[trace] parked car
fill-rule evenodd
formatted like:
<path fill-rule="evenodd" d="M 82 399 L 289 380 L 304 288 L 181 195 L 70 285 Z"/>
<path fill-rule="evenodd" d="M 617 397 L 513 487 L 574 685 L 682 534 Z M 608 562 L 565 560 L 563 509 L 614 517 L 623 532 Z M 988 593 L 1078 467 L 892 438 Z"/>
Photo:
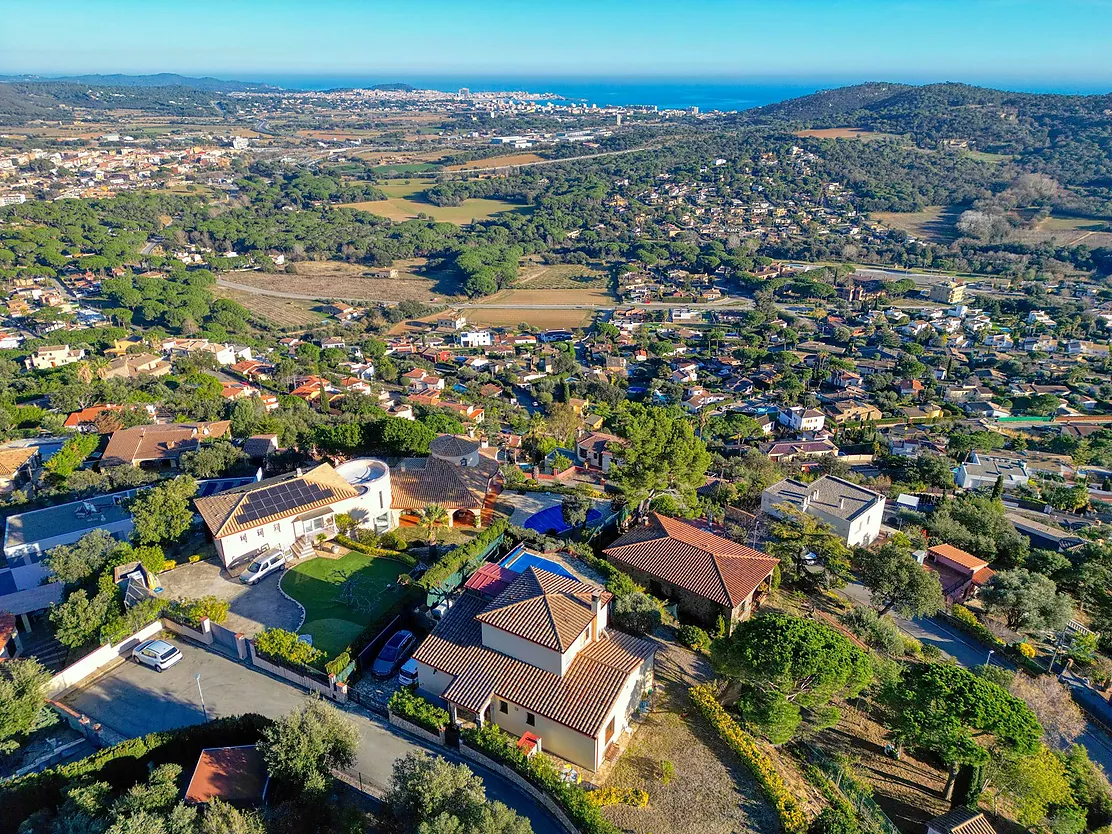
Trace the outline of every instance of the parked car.
<path fill-rule="evenodd" d="M 429 610 L 430 616 L 435 620 L 439 621 L 446 615 L 453 605 L 455 601 L 450 598 L 445 598 L 437 605 Z"/>
<path fill-rule="evenodd" d="M 269 574 L 281 569 L 285 564 L 288 555 L 283 551 L 269 550 L 255 558 L 247 568 L 240 576 L 240 581 L 248 585 L 253 585 Z"/>
<path fill-rule="evenodd" d="M 401 686 L 411 686 L 416 684 L 418 676 L 417 665 L 417 661 L 413 658 L 409 658 L 402 666 L 398 675 L 398 681 Z"/>
<path fill-rule="evenodd" d="M 401 630 L 392 635 L 380 651 L 373 663 L 371 671 L 373 676 L 380 678 L 388 678 L 395 673 L 415 647 L 416 639 L 412 632 L 405 630 Z"/>
<path fill-rule="evenodd" d="M 135 662 L 149 666 L 160 672 L 173 666 L 182 660 L 184 654 L 176 647 L 165 640 L 155 639 L 141 643 L 132 650 L 132 658 Z"/>

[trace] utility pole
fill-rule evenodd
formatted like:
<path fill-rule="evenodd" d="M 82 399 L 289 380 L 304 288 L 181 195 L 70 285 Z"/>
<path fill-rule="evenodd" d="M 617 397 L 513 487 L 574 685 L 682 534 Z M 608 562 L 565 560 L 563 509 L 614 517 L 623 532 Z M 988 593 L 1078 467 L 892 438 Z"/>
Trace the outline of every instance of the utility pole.
<path fill-rule="evenodd" d="M 203 694 L 201 686 L 201 673 L 197 673 L 195 677 L 196 681 L 201 704 L 203 714 L 206 721 L 207 721 L 207 711 L 203 697 Z"/>

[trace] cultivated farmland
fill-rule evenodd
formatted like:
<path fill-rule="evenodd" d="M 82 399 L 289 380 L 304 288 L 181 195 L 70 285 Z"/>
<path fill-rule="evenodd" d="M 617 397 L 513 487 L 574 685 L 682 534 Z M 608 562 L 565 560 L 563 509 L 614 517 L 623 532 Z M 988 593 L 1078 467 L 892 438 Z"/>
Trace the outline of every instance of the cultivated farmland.
<path fill-rule="evenodd" d="M 388 195 L 386 200 L 368 201 L 347 204 L 343 207 L 367 211 L 398 222 L 414 218 L 421 214 L 429 215 L 438 221 L 454 223 L 460 225 L 489 218 L 505 211 L 526 210 L 525 206 L 500 200 L 479 198 L 466 200 L 459 206 L 437 206 L 423 200 L 420 193 L 433 184 L 431 180 L 413 179 L 400 182 L 389 182 L 378 187 Z"/>

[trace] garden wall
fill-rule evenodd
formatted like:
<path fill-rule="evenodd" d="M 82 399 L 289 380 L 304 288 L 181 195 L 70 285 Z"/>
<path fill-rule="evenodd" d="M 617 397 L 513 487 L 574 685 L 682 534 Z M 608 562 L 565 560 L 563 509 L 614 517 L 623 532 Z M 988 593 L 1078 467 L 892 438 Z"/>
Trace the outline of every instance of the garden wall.
<path fill-rule="evenodd" d="M 189 626 L 164 617 L 163 622 L 164 627 L 169 631 L 186 637 L 196 642 L 210 647 L 213 643 L 213 636 L 211 626 L 211 621 L 206 617 L 201 620 L 200 629 L 195 629 Z"/>
<path fill-rule="evenodd" d="M 80 683 L 97 672 L 126 658 L 134 647 L 140 643 L 155 636 L 163 630 L 162 620 L 155 620 L 115 645 L 110 643 L 103 645 L 54 676 L 48 683 L 45 690 L 47 697 L 56 698 L 70 688 Z"/>
<path fill-rule="evenodd" d="M 445 730 L 441 729 L 439 734 L 434 734 L 427 730 L 403 718 L 388 710 L 388 722 L 392 725 L 406 732 L 416 736 L 430 743 L 445 746 Z"/>
<path fill-rule="evenodd" d="M 509 781 L 517 787 L 525 792 L 546 809 L 560 824 L 563 829 L 570 834 L 580 834 L 579 830 L 573 824 L 555 800 L 545 792 L 541 790 L 525 779 L 514 770 L 491 759 L 461 741 L 459 750 L 462 757 L 488 768 Z"/>
<path fill-rule="evenodd" d="M 249 640 L 247 643 L 250 660 L 253 665 L 271 674 L 286 680 L 310 691 L 319 693 L 338 703 L 346 703 L 348 699 L 348 689 L 345 684 L 337 682 L 334 676 L 329 676 L 327 684 L 312 677 L 301 674 L 293 670 L 269 661 L 257 654 L 253 641 Z"/>

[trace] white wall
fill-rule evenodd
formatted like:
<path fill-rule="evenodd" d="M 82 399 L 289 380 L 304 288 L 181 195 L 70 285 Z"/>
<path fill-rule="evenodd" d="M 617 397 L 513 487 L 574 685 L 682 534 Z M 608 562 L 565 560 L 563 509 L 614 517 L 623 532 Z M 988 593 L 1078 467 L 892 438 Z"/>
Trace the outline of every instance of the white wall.
<path fill-rule="evenodd" d="M 140 643 L 157 635 L 163 628 L 161 620 L 156 620 L 139 630 L 135 634 L 116 645 L 108 644 L 102 646 L 57 674 L 46 685 L 46 695 L 50 698 L 56 698 L 62 693 L 99 670 L 129 655 L 132 649 Z"/>
<path fill-rule="evenodd" d="M 596 739 L 576 731 L 562 724 L 534 713 L 534 725 L 527 724 L 528 710 L 496 696 L 492 700 L 490 710 L 491 720 L 501 728 L 519 737 L 526 732 L 531 732 L 542 738 L 542 749 L 573 763 L 592 770 L 597 770 Z M 507 703 L 505 714 L 501 710 L 501 703 Z"/>
<path fill-rule="evenodd" d="M 556 675 L 561 675 L 564 668 L 560 653 L 549 649 L 494 627 L 486 623 L 482 623 L 482 642 L 486 647 L 518 659 Z"/>
<path fill-rule="evenodd" d="M 602 764 L 608 744 L 605 739 L 606 728 L 612 718 L 615 722 L 615 731 L 610 740 L 618 739 L 630 726 L 630 718 L 640 705 L 644 692 L 653 686 L 654 662 L 650 659 L 645 662 L 627 678 L 613 708 L 605 719 L 599 733 L 596 762 L 592 769 L 597 770 Z"/>

